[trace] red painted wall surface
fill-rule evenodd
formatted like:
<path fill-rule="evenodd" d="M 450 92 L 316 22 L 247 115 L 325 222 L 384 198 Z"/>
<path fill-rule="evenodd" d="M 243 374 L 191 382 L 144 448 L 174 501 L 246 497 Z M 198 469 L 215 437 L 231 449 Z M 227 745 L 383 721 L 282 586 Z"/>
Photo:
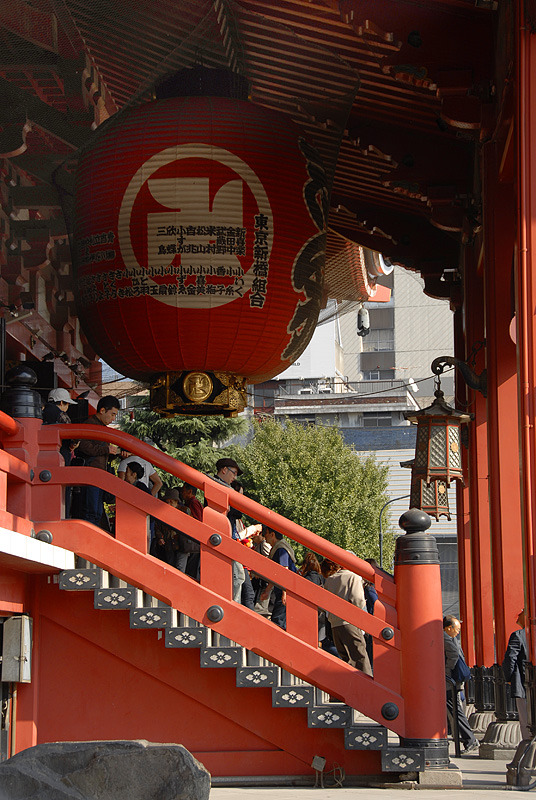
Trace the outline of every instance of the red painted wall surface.
<path fill-rule="evenodd" d="M 8 616 L 22 613 L 28 601 L 28 582 L 29 576 L 25 573 L 19 571 L 8 567 L 0 567 L 0 615 Z"/>

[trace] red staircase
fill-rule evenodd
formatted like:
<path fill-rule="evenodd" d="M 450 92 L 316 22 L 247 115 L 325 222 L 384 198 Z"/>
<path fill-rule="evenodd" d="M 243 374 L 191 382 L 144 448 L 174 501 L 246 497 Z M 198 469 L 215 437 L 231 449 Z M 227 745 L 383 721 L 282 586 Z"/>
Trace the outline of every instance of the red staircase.
<path fill-rule="evenodd" d="M 20 686 L 17 750 L 45 740 L 132 738 L 180 742 L 190 749 L 215 776 L 254 776 L 271 779 L 275 776 L 311 776 L 325 758 L 325 771 L 342 769 L 347 776 L 379 775 L 382 771 L 402 774 L 445 763 L 445 707 L 439 566 L 415 547 L 419 534 L 409 532 L 400 539 L 415 543 L 398 562 L 394 580 L 376 572 L 369 564 L 129 435 L 109 428 L 79 425 L 42 427 L 36 419 L 13 420 L 2 414 L 4 452 L 0 451 L 0 524 L 8 529 L 47 540 L 78 555 L 77 569 L 60 575 L 61 588 L 74 590 L 67 594 L 42 578 L 33 580 L 26 607 L 34 619 L 34 665 L 32 685 Z M 379 598 L 373 617 L 233 540 L 226 514 L 231 496 L 233 507 L 374 582 Z M 202 523 L 98 469 L 60 466 L 59 441 L 63 437 L 109 440 L 203 490 L 207 503 Z M 374 678 L 368 677 L 317 647 L 317 608 L 329 610 L 374 636 Z M 232 600 L 232 563 L 235 559 L 287 590 L 287 632 Z M 162 519 L 201 542 L 201 579 L 200 584 L 147 554 L 147 515 Z M 112 537 L 87 522 L 62 519 L 64 486 L 94 484 L 116 495 L 116 536 Z M 387 737 L 387 728 L 401 739 Z M 331 695 L 345 702 L 330 703 Z"/>

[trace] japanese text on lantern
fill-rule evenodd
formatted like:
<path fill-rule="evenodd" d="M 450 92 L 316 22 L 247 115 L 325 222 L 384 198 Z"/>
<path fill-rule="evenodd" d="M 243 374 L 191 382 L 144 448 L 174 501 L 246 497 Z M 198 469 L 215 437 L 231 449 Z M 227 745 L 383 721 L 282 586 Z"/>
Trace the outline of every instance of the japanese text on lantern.
<path fill-rule="evenodd" d="M 243 267 L 237 257 L 246 255 L 247 230 L 241 227 L 224 226 L 160 226 L 155 234 L 168 242 L 158 245 L 158 256 L 167 263 L 156 264 L 152 258 L 146 269 L 128 267 L 79 276 L 80 299 L 85 304 L 93 304 L 116 298 L 179 296 L 225 296 L 231 299 L 243 297 L 246 292 Z M 251 275 L 250 308 L 263 308 L 267 297 L 269 265 L 269 218 L 262 213 L 254 217 Z M 95 248 L 114 241 L 113 233 L 97 233 L 78 242 L 80 263 L 86 265 L 115 260 L 115 250 L 95 250 Z M 195 260 L 196 255 L 215 256 L 215 258 Z M 218 282 L 217 278 L 228 279 L 226 283 Z M 175 257 L 180 255 L 180 263 L 176 264 Z M 232 258 L 221 259 L 222 255 Z"/>
<path fill-rule="evenodd" d="M 269 255 L 268 238 L 269 233 L 268 226 L 268 219 L 264 214 L 260 214 L 255 217 L 255 223 L 253 253 L 254 258 L 252 270 L 254 275 L 250 297 L 250 306 L 254 307 L 263 308 L 266 299 L 269 263 L 267 259 Z"/>

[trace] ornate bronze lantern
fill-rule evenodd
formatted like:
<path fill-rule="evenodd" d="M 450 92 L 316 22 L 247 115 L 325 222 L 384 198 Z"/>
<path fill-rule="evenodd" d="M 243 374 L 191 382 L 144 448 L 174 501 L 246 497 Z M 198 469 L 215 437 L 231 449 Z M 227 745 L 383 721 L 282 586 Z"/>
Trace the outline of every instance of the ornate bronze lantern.
<path fill-rule="evenodd" d="M 438 378 L 433 405 L 419 411 L 405 412 L 405 418 L 418 426 L 413 476 L 419 478 L 426 484 L 437 480 L 444 481 L 448 487 L 453 479 L 463 482 L 460 429 L 462 424 L 467 422 L 472 418 L 471 414 L 459 411 L 446 403 Z"/>
<path fill-rule="evenodd" d="M 416 508 L 424 511 L 434 518 L 438 521 L 441 516 L 445 516 L 450 522 L 451 518 L 449 504 L 447 486 L 446 482 L 442 480 L 434 480 L 429 485 L 413 473 L 414 459 L 404 462 L 400 462 L 400 466 L 412 469 L 410 496 L 410 508 Z"/>

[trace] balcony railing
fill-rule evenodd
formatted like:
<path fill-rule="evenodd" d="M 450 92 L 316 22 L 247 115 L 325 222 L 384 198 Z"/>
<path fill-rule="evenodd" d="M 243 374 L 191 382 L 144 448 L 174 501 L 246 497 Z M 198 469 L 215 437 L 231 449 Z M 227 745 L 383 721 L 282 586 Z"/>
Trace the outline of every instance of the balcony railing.
<path fill-rule="evenodd" d="M 135 586 L 340 699 L 406 738 L 424 740 L 445 739 L 445 713 L 439 565 L 401 563 L 395 572 L 395 580 L 353 555 L 297 524 L 127 434 L 104 426 L 68 425 L 42 426 L 39 419 L 14 420 L 3 413 L 0 417 L 0 436 L 5 450 L 0 451 L 0 526 L 30 536 L 49 531 L 53 542 Z M 374 583 L 379 598 L 373 616 L 232 539 L 226 514 L 230 504 L 243 513 Z M 200 522 L 102 470 L 89 467 L 64 467 L 59 452 L 61 438 L 108 441 L 153 463 L 157 467 L 203 491 L 207 504 Z M 372 635 L 374 644 L 374 678 L 369 677 L 318 647 L 318 609 L 325 609 Z M 287 591 L 287 631 L 232 600 L 232 563 L 236 561 Z M 147 553 L 148 516 L 156 517 L 201 542 L 200 583 Z M 116 496 L 116 538 L 84 520 L 63 519 L 65 486 L 98 486 Z M 416 669 L 426 673 L 426 681 L 417 681 Z"/>

